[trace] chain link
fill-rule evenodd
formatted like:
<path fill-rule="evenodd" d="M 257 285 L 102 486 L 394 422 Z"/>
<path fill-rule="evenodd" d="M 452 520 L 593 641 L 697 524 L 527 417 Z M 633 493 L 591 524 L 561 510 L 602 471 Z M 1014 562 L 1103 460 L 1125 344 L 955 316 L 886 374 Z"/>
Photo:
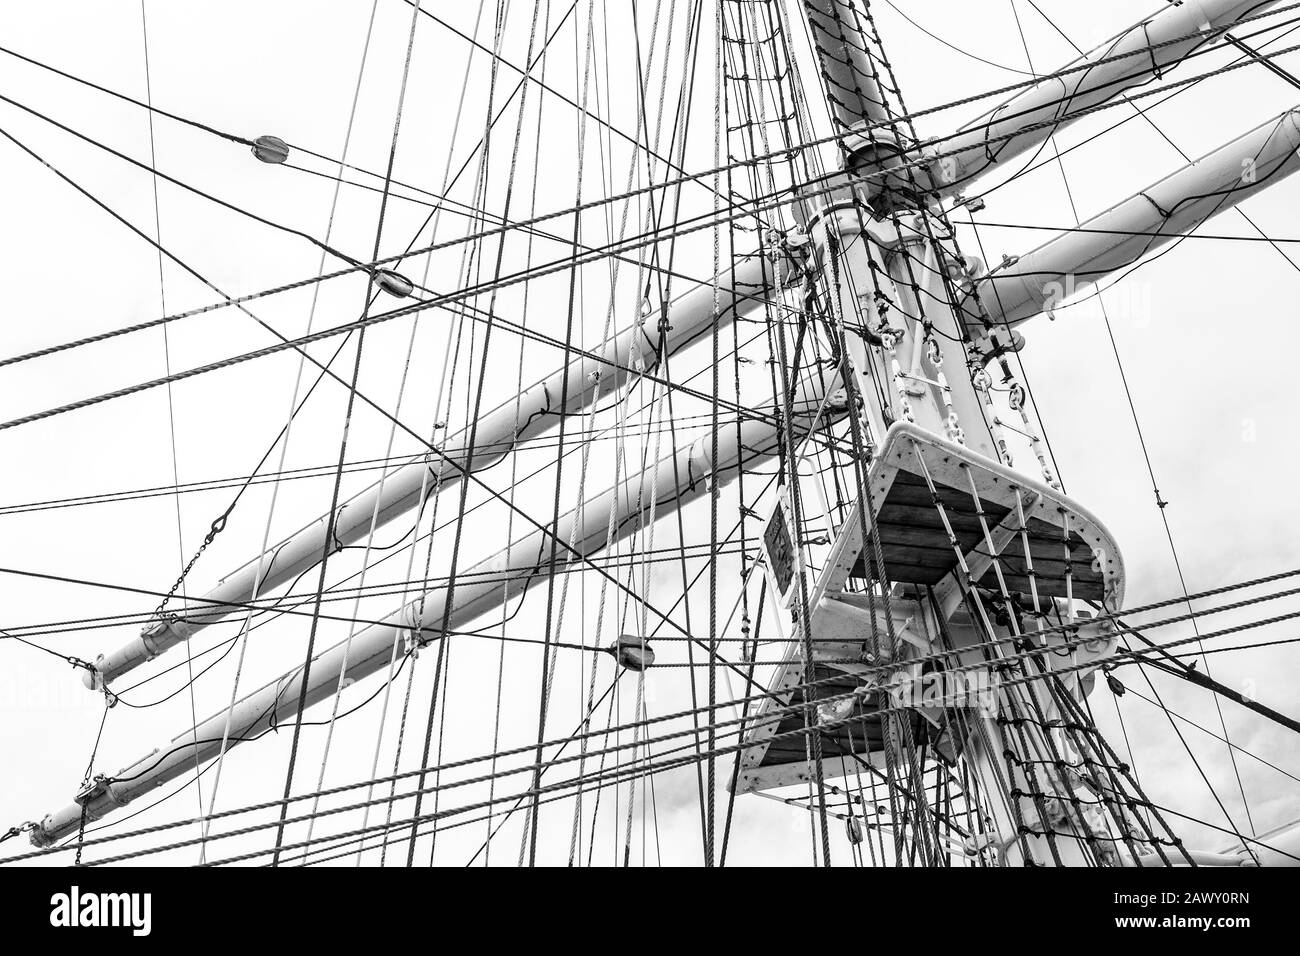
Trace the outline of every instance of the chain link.
<path fill-rule="evenodd" d="M 163 616 L 168 604 L 175 595 L 198 560 L 215 538 L 225 527 L 232 509 L 228 509 L 213 521 L 207 534 L 199 547 L 182 571 L 153 613 L 154 617 L 160 620 L 173 621 L 178 618 L 175 613 Z"/>

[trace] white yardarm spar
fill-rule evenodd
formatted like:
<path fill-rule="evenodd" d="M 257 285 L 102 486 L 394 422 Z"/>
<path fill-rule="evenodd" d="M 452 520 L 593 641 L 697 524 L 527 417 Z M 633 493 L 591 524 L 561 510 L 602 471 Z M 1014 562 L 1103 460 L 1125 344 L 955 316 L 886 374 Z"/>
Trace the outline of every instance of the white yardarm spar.
<path fill-rule="evenodd" d="M 1067 67 L 1067 75 L 1035 85 L 1002 104 L 970 124 L 954 137 L 945 137 L 935 146 L 944 156 L 932 169 L 936 186 L 944 193 L 957 192 L 980 174 L 1011 161 L 1038 147 L 1072 120 L 1070 115 L 1104 103 L 1169 72 L 1194 51 L 1223 39 L 1223 34 L 1244 18 L 1259 15 L 1276 5 L 1276 0 L 1187 0 L 1135 25 L 1103 43 Z"/>
<path fill-rule="evenodd" d="M 421 494 L 436 494 L 469 474 L 488 468 L 505 458 L 517 445 L 554 427 L 562 415 L 573 414 L 622 388 L 634 375 L 653 372 L 660 359 L 657 319 L 645 316 L 571 363 L 567 371 L 568 395 L 564 394 L 566 370 L 558 370 L 479 419 L 473 449 L 468 449 L 468 427 L 444 442 L 452 450 L 420 456 L 339 507 L 332 542 L 327 543 L 329 516 L 321 517 L 230 574 L 200 599 L 187 601 L 183 609 L 146 627 L 139 638 L 99 658 L 83 679 L 88 687 L 101 687 L 247 605 L 254 597 L 265 595 L 319 563 L 323 557 L 357 541 L 420 504 Z M 772 263 L 755 255 L 719 277 L 719 317 L 724 323 L 760 305 L 767 292 Z M 710 331 L 713 325 L 714 283 L 704 282 L 673 300 L 669 308 L 665 350 L 670 355 Z"/>
<path fill-rule="evenodd" d="M 1121 270 L 1198 228 L 1202 223 L 1300 169 L 1300 108 L 1279 115 L 1084 222 L 1076 229 L 1056 236 L 1033 251 L 1011 260 L 979 281 L 961 305 L 965 322 L 974 330 L 987 320 L 997 327 L 1015 326 L 1042 312 L 1049 311 L 1106 276 Z"/>
<path fill-rule="evenodd" d="M 423 643 L 440 638 L 445 616 L 449 638 L 479 615 L 519 595 L 535 579 L 549 577 L 551 546 L 556 545 L 556 567 L 567 566 L 639 531 L 643 517 L 664 518 L 707 492 L 710 481 L 725 482 L 766 463 L 778 453 L 783 434 L 770 410 L 720 434 L 716 468 L 710 458 L 711 444 L 707 436 L 682 447 L 645 472 L 631 476 L 561 517 L 555 529 L 537 530 L 457 576 L 451 612 L 446 611 L 447 588 L 439 588 L 393 612 L 383 623 L 372 625 L 317 655 L 312 661 L 305 699 L 308 706 L 335 695 L 342 681 L 354 681 L 384 669 L 403 654 L 407 638 Z M 194 768 L 233 746 L 295 716 L 302 691 L 300 667 L 253 692 L 129 766 L 84 796 L 86 819 L 96 819 Z M 33 836 L 43 846 L 76 831 L 82 821 L 82 804 L 74 803 L 43 818 Z M 821 383 L 809 380 L 796 403 L 796 416 L 807 422 L 826 418 L 830 409 Z"/>

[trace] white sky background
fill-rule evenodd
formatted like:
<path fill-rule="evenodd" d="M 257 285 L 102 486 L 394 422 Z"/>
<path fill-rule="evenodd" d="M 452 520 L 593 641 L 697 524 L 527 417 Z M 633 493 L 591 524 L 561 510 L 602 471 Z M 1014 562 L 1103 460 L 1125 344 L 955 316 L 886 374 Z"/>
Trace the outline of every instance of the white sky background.
<path fill-rule="evenodd" d="M 1105 299 L 1189 587 L 1193 592 L 1296 566 L 1300 521 L 1289 491 L 1297 464 L 1294 385 L 1286 356 L 1295 351 L 1297 270 L 1266 244 L 1192 239 L 1123 281 Z M 150 64 L 154 105 L 244 137 L 272 133 L 335 158 L 341 154 L 371 3 L 225 3 L 149 4 Z M 12 355 L 162 315 L 155 250 L 0 136 L 1 355 Z M 1069 492 L 1105 522 L 1125 551 L 1129 606 L 1176 596 L 1179 585 L 1096 300 L 1027 324 L 1027 376 Z M 182 495 L 179 550 L 175 496 L 0 515 L 0 567 L 164 592 L 234 490 Z M 161 388 L 0 433 L 0 506 L 173 483 L 167 389 Z M 32 819 L 69 802 L 84 773 L 103 707 L 65 663 L 11 641 L 0 641 L 0 827 Z M 246 476 L 284 423 L 299 362 L 290 351 L 177 384 L 172 390 L 180 482 Z M 396 179 L 438 192 L 451 150 L 456 170 L 482 131 L 490 75 L 487 56 L 474 55 L 459 136 L 451 140 L 469 44 L 423 17 L 418 26 L 395 166 Z M 163 245 L 228 294 L 244 294 L 317 274 L 319 249 L 166 183 L 158 184 Z M 139 3 L 116 2 L 0 6 L 0 45 L 143 100 L 146 92 Z M 273 221 L 323 238 L 333 189 L 330 180 L 258 163 L 239 145 L 156 117 L 157 166 L 172 176 Z M 0 370 L 0 419 L 9 419 L 163 375 L 163 336 L 154 330 Z M 430 430 L 454 316 L 435 309 L 367 332 L 360 390 L 393 409 L 411 346 L 401 419 L 422 435 Z M 1204 83 L 1150 113 L 1171 140 L 1196 157 L 1295 104 L 1298 91 L 1255 66 Z M 0 54 L 0 92 L 147 164 L 150 128 L 144 111 Z M 154 230 L 151 176 L 3 102 L 0 126 L 146 232 Z M 1070 185 L 1085 218 L 1183 164 L 1170 145 L 1138 119 L 1065 156 Z M 921 109 L 1024 79 L 941 47 L 878 2 L 877 20 L 910 109 Z M 348 161 L 381 172 L 387 160 L 411 10 L 398 0 L 380 0 Z M 1138 773 L 1155 802 L 1221 826 L 1224 819 L 1163 714 L 1129 694 L 1121 703 Z M 110 773 L 225 705 L 234 674 L 234 652 L 195 685 L 156 707 L 111 711 L 95 768 Z M 511 218 L 570 207 L 576 197 L 575 110 L 546 97 L 536 187 L 532 159 L 539 93 L 531 93 Z M 499 644 L 466 638 L 450 654 L 444 761 L 491 751 Z M 152 610 L 156 597 L 0 573 L 0 628 Z M 901 8 L 935 33 L 989 61 L 1025 70 L 1025 54 L 1008 1 L 900 3 Z M 729 861 L 804 864 L 811 859 L 806 816 L 752 796 L 737 800 Z M 229 308 L 170 326 L 170 366 L 185 369 L 275 341 L 248 316 Z M 622 130 L 635 129 L 635 46 L 626 7 L 612 3 L 590 100 Z M 1287 646 L 1210 657 L 1215 676 L 1292 715 L 1299 711 L 1297 653 Z M 290 731 L 233 749 L 222 780 L 218 809 L 280 797 Z M 255 485 L 187 581 L 198 592 L 257 553 L 274 486 Z M 1073 225 L 1058 167 L 1050 165 L 990 195 L 984 220 L 1051 226 Z M 701 859 L 694 774 L 673 772 L 655 780 L 659 847 L 664 863 Z M 296 421 L 284 468 L 329 467 L 336 461 L 346 393 L 325 381 Z M 536 735 L 539 654 L 533 646 L 507 644 L 500 746 L 529 744 Z M 559 364 L 555 348 L 495 331 L 483 406 L 487 409 Z M 302 660 L 308 618 L 289 616 L 252 632 L 240 687 L 253 689 Z M 1257 831 L 1300 816 L 1300 784 L 1242 754 L 1237 759 Z M 324 780 L 328 786 L 370 777 L 380 702 L 339 722 Z M 1038 3 L 1077 44 L 1087 49 L 1151 10 L 1139 3 Z M 526 314 L 519 286 L 500 295 L 500 314 L 563 338 L 569 288 L 563 273 L 532 285 Z M 1294 736 L 1226 701 L 1222 707 L 1233 741 L 1294 774 L 1300 767 Z M 379 194 L 345 187 L 332 228 L 333 245 L 366 261 L 374 246 Z M 630 159 L 625 143 L 602 141 L 588 128 L 582 198 L 622 193 Z M 275 507 L 272 540 L 328 510 L 330 476 L 285 482 Z M 348 445 L 349 462 L 419 451 L 377 413 L 358 402 Z M 706 26 L 685 168 L 712 166 L 711 23 Z M 1244 828 L 1245 816 L 1224 745 L 1185 723 L 1179 727 L 1229 811 Z M 1300 181 L 1292 178 L 1242 206 L 1269 235 L 1295 238 Z M 598 344 L 610 305 L 608 270 L 584 269 L 574 338 Z M 496 551 L 511 531 L 507 509 L 489 502 L 464 529 L 463 562 Z M 252 303 L 251 311 L 288 337 L 307 329 L 311 287 Z M 573 651 L 564 653 L 548 737 L 567 734 L 587 685 Z M 87 660 L 134 637 L 137 627 L 117 625 L 36 638 Z M 354 319 L 367 291 L 357 276 L 322 285 L 314 328 Z M 593 642 L 598 579 L 574 576 L 562 640 Z M 1074 53 L 1024 0 L 1017 0 L 1036 68 L 1045 72 Z M 436 649 L 419 655 L 403 767 L 413 766 L 423 739 Z M 1169 706 L 1217 734 L 1219 719 L 1208 693 L 1154 676 Z M 642 1 L 641 44 L 673 38 L 672 85 L 680 81 L 686 3 L 651 29 L 652 2 Z M 221 299 L 171 262 L 164 268 L 167 315 Z M 402 252 L 429 209 L 393 200 L 383 229 L 382 254 Z M 652 715 L 690 705 L 683 669 L 659 669 L 647 677 Z M 487 206 L 504 207 L 515 101 L 494 137 Z M 566 861 L 572 806 L 565 802 L 542 815 L 539 860 Z M 573 27 L 558 36 L 546 81 L 577 100 Z M 980 229 L 990 260 L 1036 247 L 1046 232 Z M 483 840 L 482 823 L 439 836 L 437 862 L 464 863 Z M 508 8 L 504 56 L 523 61 L 532 6 L 518 1 Z M 305 730 L 295 789 L 315 788 L 326 734 Z M 452 404 L 437 419 L 463 424 L 479 352 L 456 368 Z M 555 477 L 548 472 L 521 487 L 519 505 L 542 521 L 549 517 Z M 685 275 L 707 277 L 713 249 L 704 233 L 682 243 L 676 263 Z M 603 800 L 596 861 L 620 855 L 625 789 L 615 819 Z M 459 246 L 433 257 L 426 286 L 452 289 L 462 272 Z M 198 815 L 193 786 L 127 827 Z M 506 633 L 539 640 L 546 602 L 533 594 Z M 1133 112 L 1121 105 L 1060 134 L 1062 150 Z M 626 263 L 614 299 L 615 325 L 625 325 L 641 298 Z M 924 117 L 921 134 L 940 135 L 997 101 Z M 1124 736 L 1104 686 L 1091 699 L 1110 741 L 1123 752 Z M 126 696 L 145 704 L 184 687 L 184 667 Z M 522 813 L 492 843 L 492 863 L 516 861 Z M 1284 601 L 1208 619 L 1205 630 L 1295 609 Z M 675 564 L 652 575 L 651 599 L 669 604 L 681 588 Z M 379 773 L 388 772 L 405 674 L 396 682 Z M 613 469 L 608 449 L 593 451 L 588 491 L 606 487 Z M 436 5 L 435 11 L 471 33 L 477 4 Z M 1232 644 L 1294 637 L 1286 623 L 1219 641 Z M 770 399 L 761 363 L 741 385 L 755 405 Z M 1231 838 L 1186 823 L 1189 843 L 1215 849 Z M 374 620 L 400 603 L 392 595 L 365 600 L 357 616 Z M 217 844 L 209 859 L 266 845 L 265 835 Z M 1252 230 L 1230 211 L 1204 231 L 1245 236 Z M 683 190 L 683 216 L 712 210 L 707 191 Z M 518 460 L 521 477 L 555 456 L 545 442 Z M 699 348 L 672 368 L 678 382 L 708 365 Z M 367 582 L 401 580 L 407 559 L 403 551 Z M 447 566 L 454 528 L 435 539 L 434 574 Z M 345 710 L 381 688 L 374 676 L 344 694 Z M 584 239 L 607 242 L 603 213 L 583 218 Z M 228 623 L 196 640 L 195 653 L 235 636 Z M 361 566 L 353 552 L 331 562 L 331 583 Z M 685 513 L 691 541 L 707 528 L 707 506 Z M 392 544 L 412 527 L 401 519 L 376 534 L 376 544 Z M 346 625 L 324 622 L 317 649 L 346 637 Z M 563 244 L 538 241 L 534 261 L 564 256 Z M 524 239 L 511 237 L 507 271 L 523 265 Z M 509 462 L 484 475 L 494 489 L 510 485 Z M 377 477 L 365 470 L 345 476 L 345 496 Z M 577 468 L 567 465 L 562 500 L 575 502 Z M 709 610 L 704 590 L 690 601 L 697 629 Z M 447 215 L 438 236 L 464 235 L 466 223 Z M 138 676 L 186 661 L 179 647 Z M 473 166 L 452 196 L 472 203 Z M 719 593 L 722 615 L 736 598 L 733 575 Z M 659 548 L 677 541 L 672 520 L 655 533 Z M 1139 674 L 1125 667 L 1124 683 L 1151 696 Z M 735 520 L 735 497 L 723 495 L 724 528 Z M 1197 72 L 1228 60 L 1222 53 L 1194 61 Z M 349 346 L 334 367 L 347 377 L 354 357 Z M 518 75 L 503 69 L 498 89 L 512 91 Z M 194 846 L 161 859 L 194 863 Z M 564 216 L 547 227 L 567 236 L 574 221 Z M 708 405 L 681 403 L 677 415 L 699 415 Z M 478 35 L 491 45 L 491 3 Z M 632 861 L 641 860 L 639 801 Z M 352 615 L 351 602 L 332 602 L 327 613 Z M 425 264 L 410 261 L 402 272 L 418 280 Z M 310 350 L 328 360 L 336 338 Z M 837 826 L 836 862 L 849 861 Z M 444 522 L 460 489 L 444 494 Z M 481 247 L 490 273 L 496 241 Z M 485 787 L 446 796 L 460 804 Z M 315 589 L 314 570 L 295 591 Z"/>

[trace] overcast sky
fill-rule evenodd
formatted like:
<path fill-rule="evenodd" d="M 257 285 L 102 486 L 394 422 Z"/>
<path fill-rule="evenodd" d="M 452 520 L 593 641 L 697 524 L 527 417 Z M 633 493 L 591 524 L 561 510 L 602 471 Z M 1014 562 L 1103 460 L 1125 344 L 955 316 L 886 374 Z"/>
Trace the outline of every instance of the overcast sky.
<path fill-rule="evenodd" d="M 1106 292 L 1025 327 L 1025 372 L 1068 492 L 1105 523 L 1120 543 L 1128 573 L 1127 605 L 1173 598 L 1181 591 L 1171 552 L 1099 304 L 1104 300 L 1189 591 L 1195 592 L 1299 566 L 1300 514 L 1292 490 L 1299 458 L 1294 377 L 1300 245 L 1192 238 Z M 139 628 L 88 619 L 149 613 L 283 427 L 301 367 L 292 351 L 0 432 L 0 628 L 51 624 L 33 640 L 84 660 L 121 645 Z M 156 249 L 17 145 L 0 135 L 0 355 L 11 356 L 319 275 L 321 248 L 166 181 L 24 110 L 0 101 L 0 128 L 149 236 L 155 231 L 154 185 L 165 261 L 161 280 Z M 389 160 L 412 11 L 402 0 L 252 3 L 244 0 L 147 4 L 149 80 L 155 106 L 222 131 L 251 138 L 268 133 L 338 159 L 358 91 L 347 161 L 373 172 Z M 1035 0 L 895 0 L 899 8 L 958 52 L 903 19 L 885 2 L 872 3 L 889 56 L 912 111 L 982 93 L 1059 66 L 1154 9 L 1148 4 Z M 368 288 L 356 275 L 0 370 L 0 421 L 255 349 L 355 318 Z M 514 105 L 492 143 L 491 172 L 482 198 L 473 187 L 492 74 L 490 59 L 444 25 L 419 17 L 402 113 L 393 177 L 438 193 L 468 163 L 449 194 L 458 202 L 503 211 L 514 127 Z M 1297 103 L 1297 90 L 1256 66 L 1211 79 L 1150 110 L 1163 135 L 1135 119 L 1065 155 L 1063 171 L 1084 218 Z M 102 701 L 58 658 L 0 639 L 0 828 L 69 803 L 85 772 L 103 713 Z M 234 206 L 369 261 L 376 241 L 380 193 L 344 186 L 333 215 L 330 177 L 256 162 L 245 147 L 162 117 L 152 127 L 158 170 Z M 277 445 L 267 468 L 314 470 L 282 485 L 254 484 L 186 581 L 196 593 L 255 556 L 266 533 L 274 541 L 329 510 L 347 393 L 335 382 L 322 382 L 296 419 L 282 466 Z M 1250 829 L 1226 746 L 1192 724 L 1172 721 L 1132 693 L 1117 702 L 1103 685 L 1091 700 L 1100 725 L 1160 805 L 1225 828 L 1228 824 L 1182 742 L 1190 746 L 1235 824 Z M 142 101 L 147 95 L 142 20 L 138 0 L 0 6 L 0 45 Z M 477 379 L 474 366 L 448 353 L 460 320 L 445 310 L 367 332 L 358 390 L 426 436 L 441 421 L 463 425 Z M 555 94 L 532 93 L 526 105 L 516 191 L 508 198 L 513 219 L 624 192 L 629 183 L 630 146 L 589 123 Z M 444 761 L 530 743 L 536 735 L 540 656 L 535 646 L 464 640 L 446 660 Z M 184 649 L 129 678 L 181 666 L 138 688 L 107 715 L 95 772 L 114 772 L 225 705 L 235 676 L 237 620 L 197 638 L 194 670 L 221 659 L 190 688 Z M 586 87 L 591 110 L 630 133 L 637 126 L 636 64 L 653 43 L 669 46 L 667 115 L 687 76 L 686 2 L 641 0 L 598 13 Z M 144 164 L 150 164 L 150 125 L 145 111 L 0 52 L 0 94 Z M 1300 816 L 1300 757 L 1292 734 L 1226 701 L 1222 709 L 1257 832 Z M 967 226 L 962 244 L 990 259 L 1034 248 L 1047 233 L 991 224 L 1074 225 L 1059 165 L 1043 165 L 988 195 L 978 238 Z M 385 699 L 378 676 L 347 690 L 323 775 L 325 786 L 391 772 L 406 672 L 393 681 L 384 737 L 375 756 Z M 729 861 L 804 864 L 811 860 L 807 815 L 753 796 L 737 799 Z M 647 862 L 695 863 L 701 858 L 694 773 L 658 777 L 649 812 Z M 1292 644 L 1211 656 L 1214 676 L 1291 715 L 1300 712 L 1300 665 Z M 218 810 L 280 797 L 291 737 L 288 729 L 235 749 L 222 772 Z M 574 340 L 597 344 L 609 318 L 626 325 L 640 304 L 636 266 L 625 264 L 612 293 L 608 264 L 587 268 L 576 291 Z M 240 688 L 257 687 L 302 661 L 307 618 L 284 616 L 251 631 Z M 484 408 L 559 366 L 559 350 L 495 331 Z M 548 336 L 565 337 L 570 288 L 566 272 L 504 291 L 494 305 Z M 712 17 L 706 17 L 684 166 L 689 172 L 713 165 Z M 544 81 L 568 98 L 582 99 L 588 2 L 556 33 Z M 348 433 L 349 463 L 417 453 L 420 445 L 361 402 Z M 463 561 L 477 561 L 498 549 L 512 530 L 509 510 L 475 487 L 465 523 Z M 1269 236 L 1300 239 L 1300 178 L 1279 182 L 1241 207 Z M 562 652 L 548 736 L 564 736 L 577 721 L 590 657 Z M 381 256 L 430 239 L 428 203 L 393 199 L 380 238 Z M 423 743 L 436 649 L 415 660 L 403 769 L 416 766 Z M 1214 699 L 1203 691 L 1152 674 L 1156 693 L 1185 719 L 1221 735 Z M 592 642 L 600 580 L 573 578 L 560 640 Z M 372 558 L 392 556 L 367 578 L 368 585 L 405 579 L 412 518 L 377 533 Z M 660 668 L 646 678 L 651 716 L 690 706 L 684 669 Z M 437 15 L 491 47 L 495 3 L 434 4 Z M 402 269 L 431 289 L 445 291 L 464 280 L 460 246 Z M 614 862 L 621 852 L 626 789 L 602 806 L 596 862 Z M 539 860 L 568 859 L 572 804 L 542 815 Z M 502 56 L 526 60 L 533 6 L 505 3 Z M 327 740 L 323 727 L 305 730 L 295 778 L 297 791 L 315 789 Z M 707 233 L 683 241 L 675 261 L 681 287 L 711 272 Z M 436 861 L 461 864 L 487 832 L 475 821 L 439 837 Z M 193 781 L 127 827 L 199 815 Z M 1134 113 L 1124 104 L 1071 126 L 1056 138 L 1062 152 Z M 923 136 L 940 136 L 994 104 L 986 101 L 927 115 L 917 124 Z M 394 593 L 329 604 L 329 613 L 374 620 L 398 606 Z M 521 508 L 549 516 L 555 478 L 546 470 L 518 487 Z M 219 481 L 179 495 L 135 493 L 122 501 L 20 508 L 66 498 Z M 538 593 L 509 622 L 506 633 L 541 640 L 547 608 Z M 595 245 L 619 230 L 620 206 L 583 218 L 583 236 Z M 1213 616 L 1203 631 L 1295 610 L 1299 601 Z M 707 388 L 708 349 L 674 362 L 674 379 Z M 492 844 L 492 863 L 514 863 L 519 853 L 521 812 Z M 655 568 L 650 594 L 666 607 L 680 593 L 680 570 Z M 746 370 L 741 399 L 771 400 L 762 356 Z M 1215 850 L 1232 840 L 1220 831 L 1179 821 L 1190 844 Z M 1220 645 L 1294 638 L 1291 623 L 1246 631 Z M 612 480 L 608 447 L 592 451 L 587 492 Z M 710 194 L 697 185 L 681 190 L 681 216 L 711 211 Z M 518 479 L 554 461 L 546 442 L 518 457 Z M 1240 237 L 1257 235 L 1235 211 L 1201 231 Z M 709 405 L 684 401 L 673 411 L 695 439 Z M 434 574 L 448 566 L 454 525 L 439 531 L 432 551 Z M 450 211 L 437 220 L 438 239 L 480 228 Z M 352 576 L 362 566 L 360 551 L 331 563 L 330 583 Z M 563 259 L 567 245 L 535 238 L 534 262 Z M 360 490 L 380 473 L 359 467 L 343 477 L 343 495 Z M 653 124 L 665 46 L 656 50 L 649 96 Z M 496 249 L 486 242 L 469 275 L 490 276 Z M 323 622 L 318 648 L 347 637 L 347 624 Z M 633 719 L 635 684 L 622 683 L 616 713 Z M 629 445 L 628 455 L 667 453 L 671 438 Z M 531 252 L 520 235 L 506 243 L 512 269 Z M 686 512 L 690 540 L 698 541 L 708 508 Z M 519 75 L 502 67 L 494 103 L 511 93 Z M 210 859 L 267 843 L 224 840 Z M 290 163 L 333 174 L 329 163 L 295 152 Z M 733 574 L 722 584 L 718 605 L 728 611 L 737 596 Z M 1182 76 L 1228 62 L 1225 52 L 1197 60 Z M 449 792 L 454 804 L 488 796 L 486 786 Z M 1120 673 L 1135 693 L 1154 692 L 1132 667 Z M 506 490 L 509 462 L 487 473 L 486 484 Z M 554 31 L 569 3 L 540 4 Z M 561 495 L 573 503 L 578 469 L 567 466 Z M 346 377 L 356 356 L 350 342 L 333 366 Z M 655 546 L 677 542 L 676 522 L 664 522 Z M 707 593 L 689 603 L 697 624 L 708 614 Z M 310 348 L 327 362 L 339 346 L 332 338 Z M 162 858 L 188 864 L 199 859 L 193 846 Z M 826 132 L 824 108 L 812 87 L 813 114 Z M 1160 629 L 1162 639 L 1189 634 L 1183 625 Z M 211 773 L 200 778 L 204 807 L 211 797 Z M 573 217 L 547 227 L 569 235 Z"/>

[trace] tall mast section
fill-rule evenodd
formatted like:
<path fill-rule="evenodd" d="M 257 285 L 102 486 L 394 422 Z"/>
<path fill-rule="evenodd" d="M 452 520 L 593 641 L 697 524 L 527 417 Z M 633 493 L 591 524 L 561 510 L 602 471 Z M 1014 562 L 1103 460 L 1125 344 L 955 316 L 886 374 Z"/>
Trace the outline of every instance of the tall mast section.
<path fill-rule="evenodd" d="M 757 196 L 780 197 L 769 214 L 754 217 L 755 248 L 735 251 L 729 268 L 665 304 L 657 331 L 642 317 L 453 435 L 477 434 L 476 447 L 420 455 L 329 515 L 303 527 L 97 661 L 86 683 L 111 695 L 114 681 L 300 576 L 323 558 L 492 465 L 566 416 L 590 409 L 679 351 L 760 308 L 768 324 L 774 396 L 748 405 L 733 432 L 684 444 L 557 517 L 554 528 L 536 527 L 462 574 L 453 597 L 435 587 L 313 658 L 306 687 L 302 667 L 286 672 L 113 776 L 99 778 L 33 827 L 33 841 L 47 846 L 226 752 L 307 706 L 502 607 L 534 580 L 574 567 L 747 472 L 773 464 L 782 482 L 775 506 L 762 517 L 761 561 L 781 659 L 750 670 L 767 690 L 745 723 L 731 789 L 766 796 L 798 786 L 824 827 L 830 805 L 860 842 L 864 828 L 894 842 L 894 862 L 931 864 L 1138 865 L 1224 861 L 1184 848 L 1088 715 L 1087 697 L 1119 644 L 1110 617 L 1122 608 L 1126 574 L 1119 547 L 1099 518 L 1063 491 L 1028 391 L 1015 375 L 1016 355 L 1026 344 L 1015 328 L 1300 168 L 1300 112 L 1282 113 L 1035 250 L 989 270 L 961 248 L 945 210 L 971 182 L 1037 146 L 1077 117 L 1168 70 L 1268 4 L 1238 0 L 1189 0 L 1131 28 L 953 134 L 926 142 L 916 132 L 872 18 L 869 0 L 804 0 L 800 7 L 834 139 L 836 166 L 821 170 L 814 140 L 783 0 L 721 0 L 729 173 L 745 165 Z M 828 443 L 853 449 L 821 469 L 819 456 Z M 809 362 L 795 345 L 813 340 L 830 358 Z"/>

